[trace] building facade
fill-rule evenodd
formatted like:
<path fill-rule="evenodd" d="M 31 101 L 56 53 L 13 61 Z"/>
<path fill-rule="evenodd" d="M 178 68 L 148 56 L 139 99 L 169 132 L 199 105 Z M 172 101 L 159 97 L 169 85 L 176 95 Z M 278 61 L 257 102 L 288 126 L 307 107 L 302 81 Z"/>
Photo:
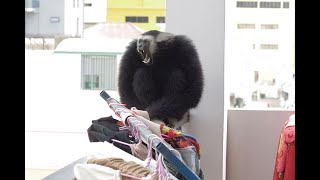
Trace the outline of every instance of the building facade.
<path fill-rule="evenodd" d="M 125 22 L 132 23 L 140 28 L 144 30 L 149 30 L 153 29 L 160 30 L 164 30 L 165 28 L 166 1 L 167 0 L 120 0 L 122 1 L 116 0 L 108 0 L 107 3 L 107 17 L 106 15 L 107 22 Z"/>
<path fill-rule="evenodd" d="M 106 22 L 107 8 L 107 0 L 84 0 L 84 28 L 86 28 L 92 25 L 94 25 L 98 23 L 104 23 Z"/>
<path fill-rule="evenodd" d="M 226 6 L 226 54 L 228 77 L 227 82 L 232 93 L 237 94 L 248 101 L 257 101 L 268 98 L 277 101 L 276 103 L 268 102 L 270 107 L 279 107 L 281 98 L 281 86 L 294 77 L 295 45 L 294 47 L 295 25 L 295 0 L 289 0 L 282 1 L 274 0 L 270 0 L 266 1 L 260 0 L 243 1 L 239 0 L 230 1 Z"/>
<path fill-rule="evenodd" d="M 57 0 L 53 1 L 49 0 L 25 0 L 25 37 L 43 37 L 48 38 L 58 36 L 82 36 L 83 30 L 83 0 Z"/>

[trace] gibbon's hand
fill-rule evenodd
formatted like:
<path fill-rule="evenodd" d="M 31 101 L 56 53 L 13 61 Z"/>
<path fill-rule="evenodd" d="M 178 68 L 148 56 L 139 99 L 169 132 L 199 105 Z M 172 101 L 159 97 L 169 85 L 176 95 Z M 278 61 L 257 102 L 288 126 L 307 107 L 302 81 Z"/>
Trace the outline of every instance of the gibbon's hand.
<path fill-rule="evenodd" d="M 150 120 L 150 119 L 149 115 L 147 111 L 139 110 L 135 107 L 133 107 L 132 106 L 131 111 L 133 111 L 136 115 L 141 116 L 146 119 L 149 120 Z"/>
<path fill-rule="evenodd" d="M 147 111 L 139 110 L 134 107 L 132 107 L 131 110 L 132 111 L 137 115 L 139 116 L 137 117 L 142 117 L 147 120 L 151 121 L 158 124 L 164 123 L 164 122 L 158 119 L 150 119 L 149 115 Z"/>

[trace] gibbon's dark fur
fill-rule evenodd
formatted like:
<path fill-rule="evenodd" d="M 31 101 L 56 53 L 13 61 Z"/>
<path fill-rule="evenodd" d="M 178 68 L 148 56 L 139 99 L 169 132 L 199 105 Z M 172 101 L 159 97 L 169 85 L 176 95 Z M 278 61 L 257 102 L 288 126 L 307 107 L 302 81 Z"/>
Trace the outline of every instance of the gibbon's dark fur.
<path fill-rule="evenodd" d="M 125 103 L 127 108 L 135 107 L 140 110 L 144 110 L 148 112 L 151 120 L 156 119 L 163 120 L 166 124 L 169 117 L 180 120 L 187 111 L 197 106 L 201 98 L 203 87 L 203 73 L 202 68 L 197 51 L 192 41 L 187 37 L 183 35 L 174 35 L 170 33 L 153 30 L 143 33 L 140 38 L 134 40 L 128 45 L 120 63 L 118 84 L 120 99 L 121 103 Z M 147 61 L 148 57 L 151 60 Z M 137 44 L 139 41 L 139 48 Z"/>

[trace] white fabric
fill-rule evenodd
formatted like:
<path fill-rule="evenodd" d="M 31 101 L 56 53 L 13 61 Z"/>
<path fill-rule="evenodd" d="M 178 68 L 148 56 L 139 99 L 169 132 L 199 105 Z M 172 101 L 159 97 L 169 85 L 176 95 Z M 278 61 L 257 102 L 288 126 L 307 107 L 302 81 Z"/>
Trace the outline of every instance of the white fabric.
<path fill-rule="evenodd" d="M 121 178 L 119 174 L 120 172 L 119 170 L 115 170 L 111 168 L 99 165 L 93 164 L 78 164 L 74 166 L 74 173 L 77 180 L 121 180 Z"/>
<path fill-rule="evenodd" d="M 143 161 L 136 157 L 126 152 L 121 149 L 116 147 L 112 144 L 107 142 L 92 142 L 88 145 L 90 146 L 85 147 L 84 151 L 87 158 L 88 159 L 97 158 L 95 159 L 108 158 L 116 157 L 121 158 L 126 161 L 132 161 L 143 166 L 145 166 L 147 162 L 145 161 Z M 150 163 L 150 167 L 149 169 L 153 172 L 156 167 L 156 162 L 153 158 Z"/>
<path fill-rule="evenodd" d="M 74 168 L 74 173 L 77 180 L 121 180 L 120 172 L 119 170 L 115 170 L 111 168 L 95 164 L 76 164 Z M 155 178 L 152 178 L 151 172 L 147 177 L 140 178 L 143 180 L 155 180 Z M 178 180 L 176 177 L 171 174 L 169 174 L 169 179 L 172 180 Z"/>
<path fill-rule="evenodd" d="M 98 159 L 105 158 L 110 158 L 114 157 L 121 158 L 125 161 L 132 161 L 143 166 L 146 166 L 147 161 L 143 161 L 120 149 L 116 147 L 112 144 L 107 142 L 92 142 L 84 149 L 87 159 L 87 160 L 94 158 Z M 74 168 L 74 173 L 77 179 L 82 180 L 100 180 L 104 179 L 104 180 L 108 179 L 121 180 L 121 178 L 119 175 L 119 171 L 114 170 L 111 168 L 95 164 L 77 164 Z M 149 168 L 152 174 L 156 168 L 156 162 L 153 158 L 151 160 Z M 151 180 L 151 174 L 149 178 L 149 176 L 144 179 Z"/>
<path fill-rule="evenodd" d="M 74 168 L 74 173 L 76 177 L 77 180 L 120 180 L 122 179 L 119 170 L 115 170 L 111 168 L 95 164 L 76 164 Z M 143 177 L 140 179 L 145 180 L 155 180 L 155 178 L 152 178 L 151 174 L 150 173 L 147 177 Z"/>

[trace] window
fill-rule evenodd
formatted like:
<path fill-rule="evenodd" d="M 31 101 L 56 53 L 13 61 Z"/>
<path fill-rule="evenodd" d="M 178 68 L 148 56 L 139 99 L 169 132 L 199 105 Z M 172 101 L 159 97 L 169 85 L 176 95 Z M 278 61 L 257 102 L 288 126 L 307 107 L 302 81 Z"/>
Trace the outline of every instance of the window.
<path fill-rule="evenodd" d="M 148 17 L 144 17 L 140 16 L 142 17 L 137 16 L 139 17 L 133 16 L 126 16 L 125 19 L 126 22 L 130 22 L 141 23 L 148 23 Z"/>
<path fill-rule="evenodd" d="M 156 23 L 165 23 L 165 17 L 156 17 Z"/>
<path fill-rule="evenodd" d="M 50 19 L 49 19 L 51 23 L 59 23 L 60 22 L 60 18 L 58 17 L 50 17 Z"/>
<path fill-rule="evenodd" d="M 148 17 L 137 17 L 137 22 L 147 23 L 148 21 Z"/>
<path fill-rule="evenodd" d="M 237 28 L 240 29 L 255 29 L 255 24 L 237 24 Z"/>
<path fill-rule="evenodd" d="M 252 8 L 257 8 L 257 2 L 253 1 L 237 1 L 237 7 Z"/>
<path fill-rule="evenodd" d="M 32 8 L 39 8 L 39 0 L 32 0 Z"/>
<path fill-rule="evenodd" d="M 73 8 L 79 8 L 79 0 L 73 0 Z"/>
<path fill-rule="evenodd" d="M 254 82 L 257 83 L 259 79 L 259 72 L 258 71 L 254 71 Z"/>
<path fill-rule="evenodd" d="M 280 8 L 281 6 L 281 2 L 260 2 L 260 8 Z"/>
<path fill-rule="evenodd" d="M 85 75 L 83 76 L 84 80 L 84 87 L 81 88 L 85 89 L 98 89 L 99 87 L 99 75 L 95 75 L 89 74 L 91 75 Z"/>
<path fill-rule="evenodd" d="M 283 8 L 289 8 L 289 2 L 283 2 Z"/>
<path fill-rule="evenodd" d="M 84 6 L 87 7 L 92 7 L 92 3 L 85 3 Z"/>
<path fill-rule="evenodd" d="M 278 29 L 278 24 L 261 24 L 261 29 Z"/>
<path fill-rule="evenodd" d="M 79 35 L 79 17 L 77 17 L 77 20 L 76 25 L 77 23 L 76 30 L 76 34 Z"/>
<path fill-rule="evenodd" d="M 278 44 L 260 44 L 260 49 L 278 49 Z"/>
<path fill-rule="evenodd" d="M 117 86 L 117 64 L 116 55 L 82 55 L 81 58 L 81 89 L 90 90 L 116 90 Z"/>

